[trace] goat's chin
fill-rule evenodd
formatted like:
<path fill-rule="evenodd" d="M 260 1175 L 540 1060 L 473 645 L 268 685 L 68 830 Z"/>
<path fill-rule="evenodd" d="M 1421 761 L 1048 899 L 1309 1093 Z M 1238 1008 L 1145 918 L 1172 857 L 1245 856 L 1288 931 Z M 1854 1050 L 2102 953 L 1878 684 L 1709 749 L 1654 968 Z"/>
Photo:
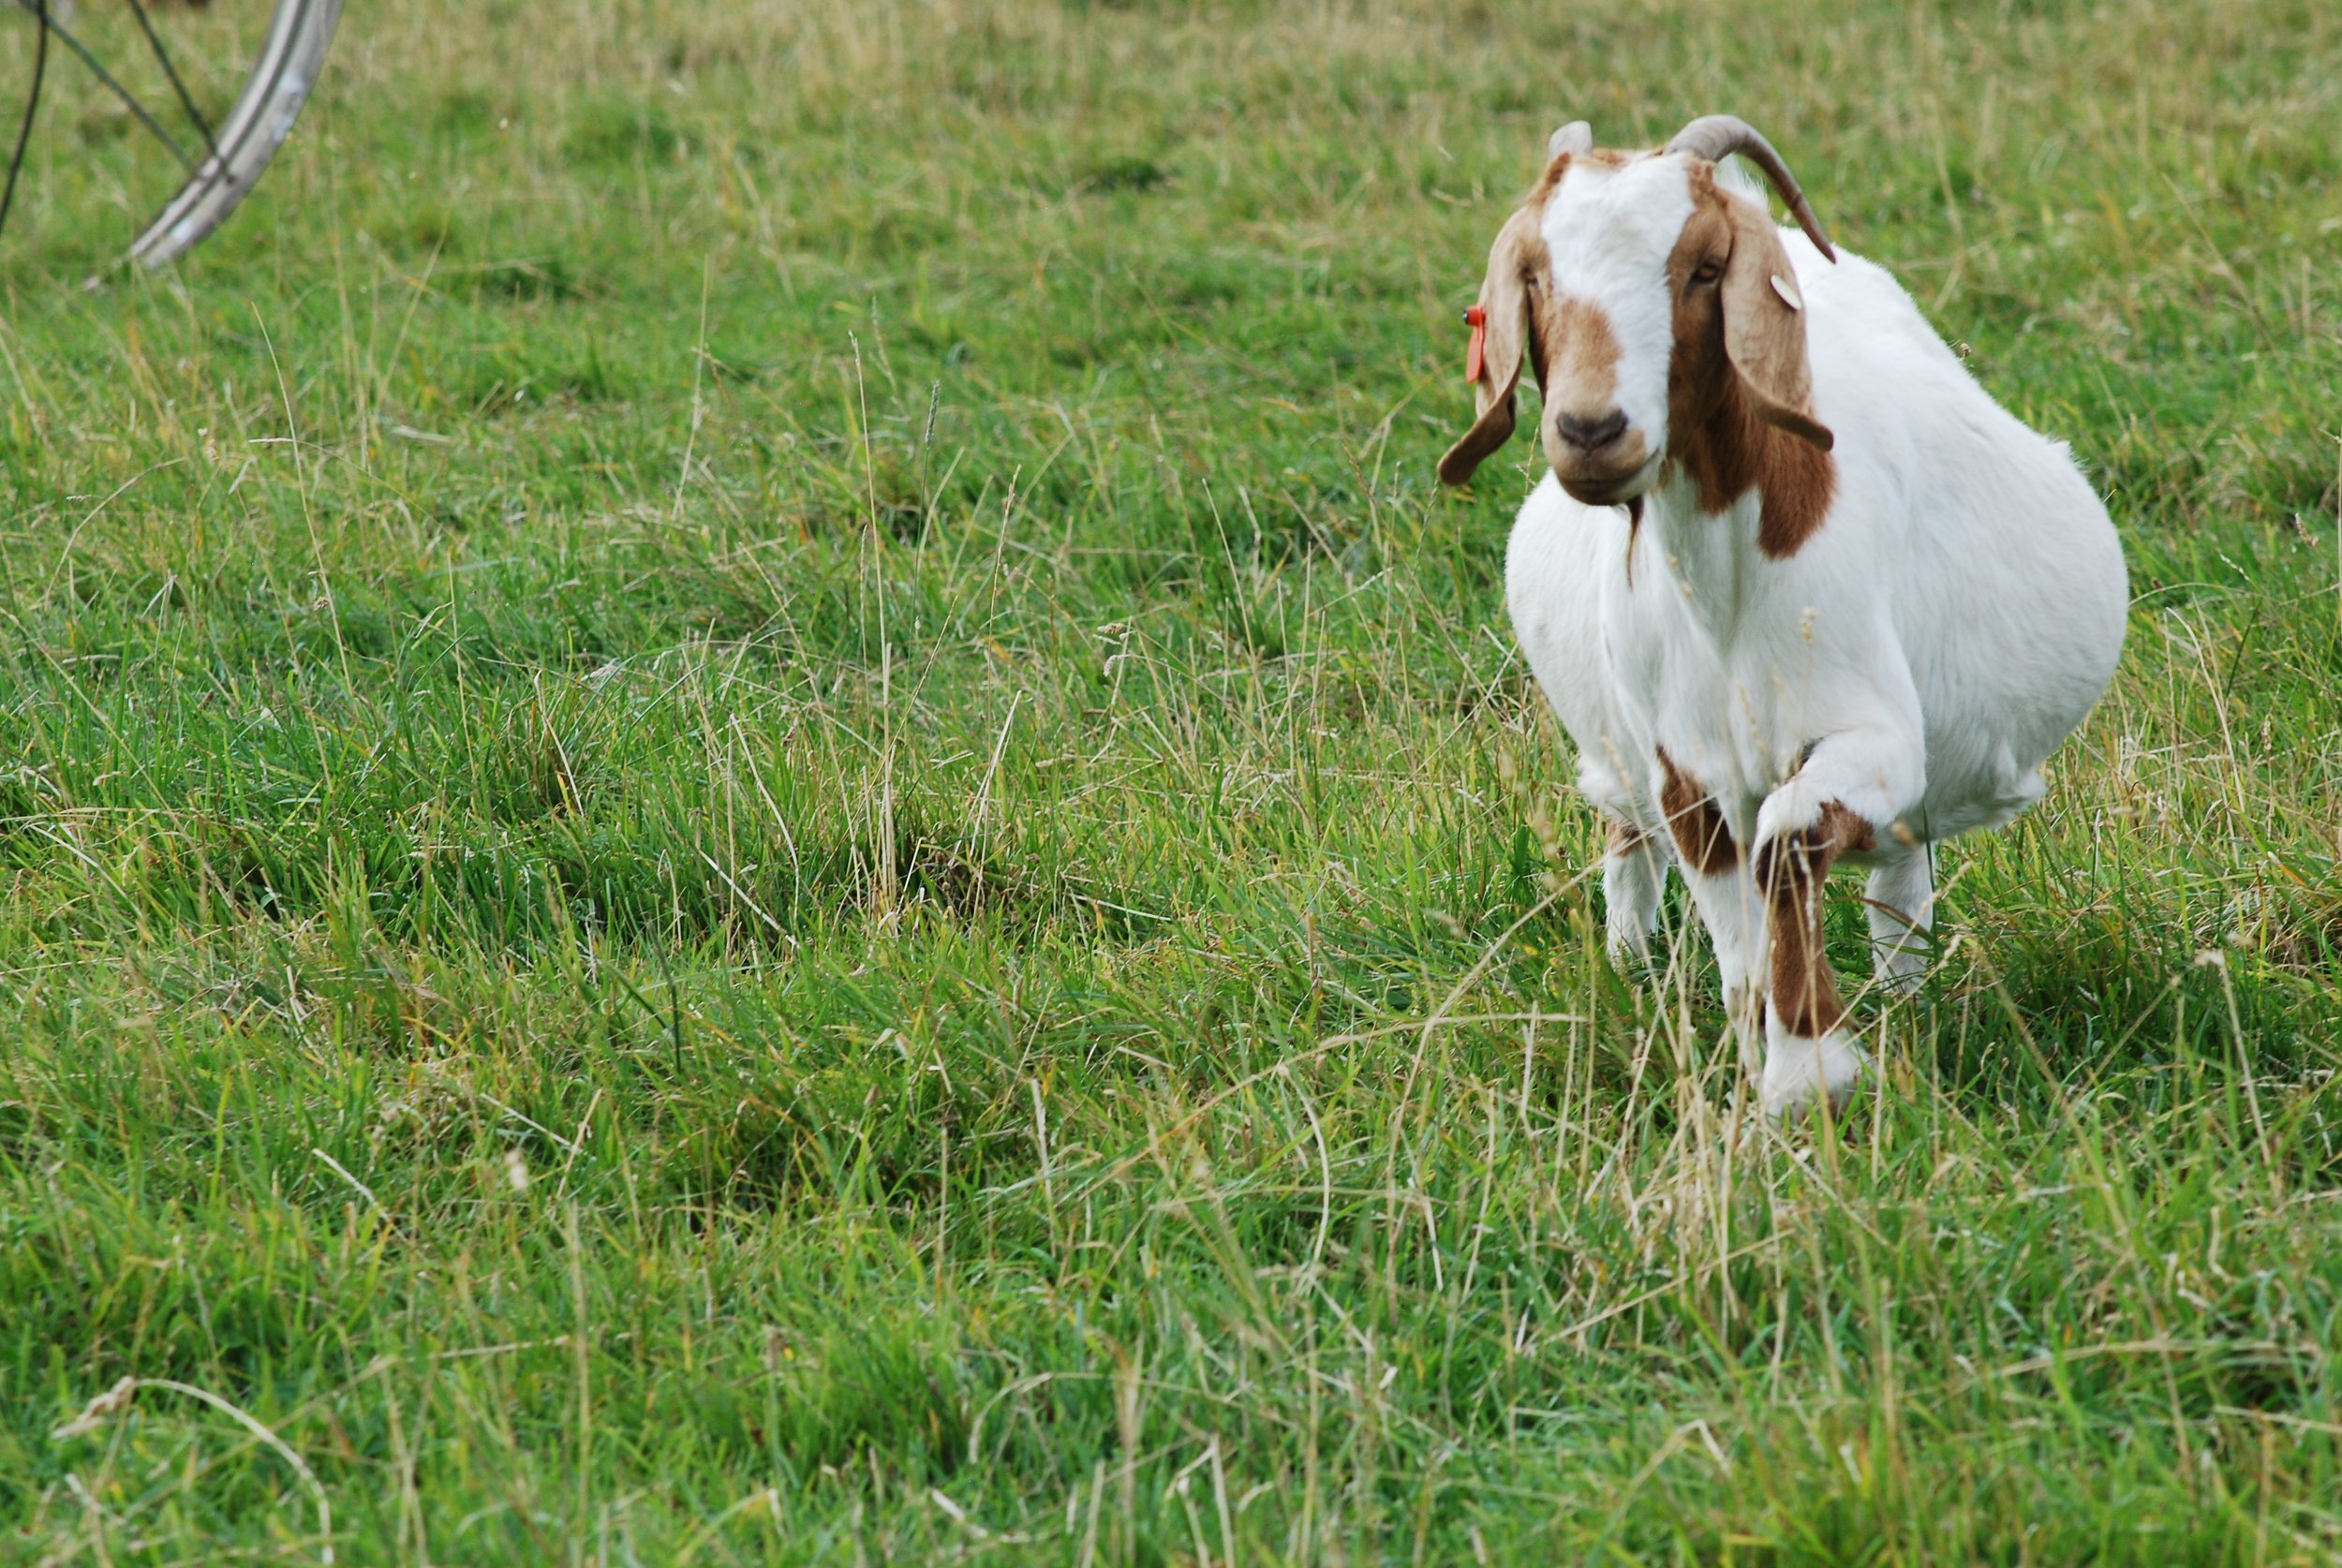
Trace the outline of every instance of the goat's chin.
<path fill-rule="evenodd" d="M 1556 476 L 1564 492 L 1582 505 L 1597 507 L 1624 505 L 1639 499 L 1654 485 L 1660 466 L 1660 457 L 1654 456 L 1634 468 L 1623 472 L 1571 472 L 1556 467 Z"/>

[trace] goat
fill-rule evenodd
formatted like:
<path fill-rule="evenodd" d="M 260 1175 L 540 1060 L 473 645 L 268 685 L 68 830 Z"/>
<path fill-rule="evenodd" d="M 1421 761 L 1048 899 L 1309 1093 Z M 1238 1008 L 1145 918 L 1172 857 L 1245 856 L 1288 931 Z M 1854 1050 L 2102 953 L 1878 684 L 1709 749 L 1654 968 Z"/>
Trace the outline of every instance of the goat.
<path fill-rule="evenodd" d="M 1507 547 L 1506 603 L 1530 667 L 1578 752 L 1579 789 L 1608 820 L 1603 886 L 1613 957 L 1646 959 L 1669 863 L 1681 873 L 1712 939 L 1742 1066 L 1772 1117 L 1846 1101 L 1867 1067 L 1822 947 L 1820 890 L 1834 863 L 1866 865 L 1873 963 L 1881 984 L 1907 991 L 1924 973 L 1937 841 L 2006 822 L 2044 793 L 2040 764 L 2090 711 L 2114 673 L 2128 611 L 2126 563 L 2109 516 L 2065 446 L 2037 434 L 1992 401 L 1885 269 L 1832 248 L 1794 178 L 1768 141 L 1737 118 L 1707 115 L 1654 152 L 1597 151 L 1583 121 L 1554 132 L 1543 178 L 1496 237 L 1473 321 L 1476 421 L 1440 463 L 1440 479 L 1460 485 L 1509 437 L 1524 353 L 1543 396 L 1537 430 L 1550 468 L 1521 506 Z M 1762 198 L 1723 161 L 1738 153 L 1763 170 L 1802 231 L 1774 227 Z"/>

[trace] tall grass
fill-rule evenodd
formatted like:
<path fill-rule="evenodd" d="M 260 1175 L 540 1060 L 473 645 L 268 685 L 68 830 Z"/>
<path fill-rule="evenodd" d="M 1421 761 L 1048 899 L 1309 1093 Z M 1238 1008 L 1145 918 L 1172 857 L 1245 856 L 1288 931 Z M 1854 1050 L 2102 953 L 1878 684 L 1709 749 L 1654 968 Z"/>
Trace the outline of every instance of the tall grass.
<path fill-rule="evenodd" d="M 52 108 L 0 278 L 0 1544 L 22 1561 L 2311 1561 L 2342 1553 L 2342 1162 L 2334 1075 L 2342 1027 L 2342 555 L 2334 389 L 2342 367 L 2342 19 L 2312 3 L 1524 8 L 1475 5 L 388 1 L 352 9 L 321 96 L 262 192 L 191 265 L 151 280 L 104 267 L 134 227 L 127 145 L 91 111 Z M 1890 265 L 2005 403 L 2077 448 L 2116 511 L 2138 595 L 2119 682 L 2017 827 L 1948 851 L 1937 967 L 1916 1000 L 1856 999 L 1885 1079 L 1840 1138 L 1776 1137 L 1743 1118 L 1707 954 L 1677 908 L 1658 974 L 1633 984 L 1602 959 L 1593 821 L 1502 617 L 1502 539 L 1534 459 L 1523 442 L 1459 498 L 1429 473 L 1464 412 L 1455 315 L 1552 124 L 1584 115 L 1607 144 L 1647 142 L 1712 108 L 1767 127 L 1843 242 Z M 1830 922 L 1838 958 L 1861 971 L 1861 918 L 1849 898 Z"/>

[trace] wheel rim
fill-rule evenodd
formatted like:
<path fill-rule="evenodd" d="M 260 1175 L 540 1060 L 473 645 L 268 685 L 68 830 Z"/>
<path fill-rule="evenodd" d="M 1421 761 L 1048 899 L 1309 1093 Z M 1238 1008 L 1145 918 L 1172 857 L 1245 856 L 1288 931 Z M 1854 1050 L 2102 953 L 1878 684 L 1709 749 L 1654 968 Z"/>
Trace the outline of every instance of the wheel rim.
<path fill-rule="evenodd" d="M 315 84 L 342 8 L 342 0 L 278 0 L 266 41 L 238 99 L 212 137 L 208 153 L 131 246 L 130 255 L 149 268 L 161 268 L 186 253 L 220 226 L 255 185 L 291 130 Z"/>

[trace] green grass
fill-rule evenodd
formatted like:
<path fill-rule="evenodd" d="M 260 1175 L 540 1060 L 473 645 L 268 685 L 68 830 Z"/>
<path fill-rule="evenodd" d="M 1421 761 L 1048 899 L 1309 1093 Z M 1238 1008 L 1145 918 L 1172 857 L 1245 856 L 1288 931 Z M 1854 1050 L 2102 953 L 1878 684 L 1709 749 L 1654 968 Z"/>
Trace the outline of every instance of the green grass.
<path fill-rule="evenodd" d="M 135 226 L 126 139 L 61 69 L 0 286 L 0 1554 L 31 1563 L 309 1561 L 365 1562 L 2268 1562 L 2342 1554 L 2342 591 L 2335 389 L 2342 378 L 2342 15 L 2316 1 L 1695 7 L 932 0 L 385 0 L 352 8 L 319 101 L 261 192 L 191 264 L 156 279 L 101 270 Z M 1593 821 L 1502 615 L 1502 541 L 1535 458 L 1519 442 L 1459 497 L 1430 474 L 1467 411 L 1457 315 L 1552 125 L 1582 114 L 1608 145 L 1649 142 L 1710 109 L 1768 129 L 1844 244 L 1890 264 L 2005 403 L 2074 446 L 2110 496 L 2138 595 L 2121 676 L 2027 819 L 1947 853 L 1942 961 L 1915 1001 L 1856 1001 L 1887 1072 L 1840 1138 L 1742 1126 L 1705 946 L 1673 915 L 1664 972 L 1632 984 L 1601 958 Z M 151 1380 L 78 1435 L 52 1436 L 122 1378 Z M 1832 946 L 1860 973 L 1860 913 L 1842 888 Z"/>

